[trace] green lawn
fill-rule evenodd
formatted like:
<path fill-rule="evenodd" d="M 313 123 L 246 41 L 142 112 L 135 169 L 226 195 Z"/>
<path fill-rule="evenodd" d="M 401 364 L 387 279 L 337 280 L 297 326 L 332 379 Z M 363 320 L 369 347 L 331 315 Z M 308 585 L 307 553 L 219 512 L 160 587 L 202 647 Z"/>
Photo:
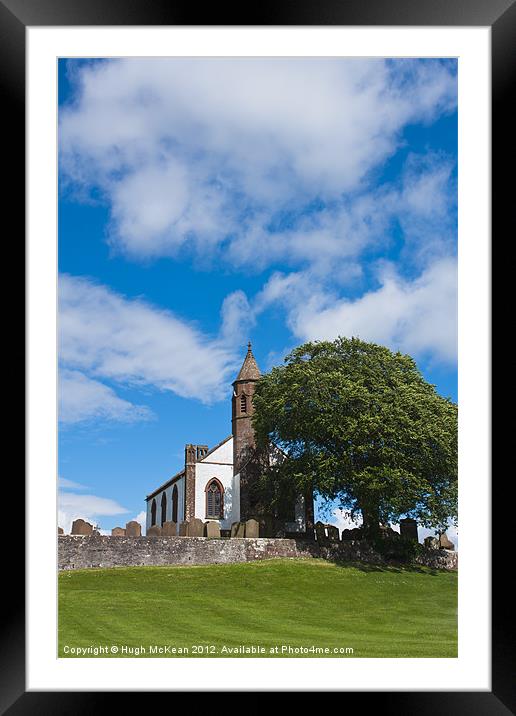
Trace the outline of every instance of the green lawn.
<path fill-rule="evenodd" d="M 272 560 L 260 562 L 226 565 L 151 567 L 79 570 L 59 573 L 59 656 L 96 656 L 92 653 L 70 653 L 70 648 L 102 646 L 109 651 L 99 656 L 212 656 L 401 657 L 457 657 L 457 574 L 424 568 L 376 567 L 369 565 L 339 565 L 320 560 Z M 331 652 L 281 653 L 281 647 L 328 648 Z M 266 648 L 266 654 L 228 652 L 240 646 Z M 154 646 L 170 648 L 172 653 L 150 653 Z M 353 648 L 353 653 L 333 653 L 334 649 Z M 195 653 L 194 645 L 203 645 L 202 653 Z M 188 649 L 188 653 L 172 652 L 173 648 Z M 127 652 L 124 648 L 135 648 L 137 652 Z"/>

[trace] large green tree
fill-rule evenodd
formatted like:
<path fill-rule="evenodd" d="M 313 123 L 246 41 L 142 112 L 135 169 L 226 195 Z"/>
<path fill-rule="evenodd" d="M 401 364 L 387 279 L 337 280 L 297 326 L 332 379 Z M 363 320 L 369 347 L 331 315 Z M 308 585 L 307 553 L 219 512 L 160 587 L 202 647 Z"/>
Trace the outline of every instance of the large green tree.
<path fill-rule="evenodd" d="M 401 516 L 410 516 L 426 527 L 445 530 L 449 518 L 457 520 L 457 405 L 437 393 L 434 386 L 426 382 L 410 356 L 391 352 L 388 348 L 356 339 L 339 338 L 331 343 L 327 341 L 307 343 L 293 350 L 286 358 L 283 366 L 274 368 L 258 382 L 253 400 L 255 409 L 254 420 L 258 449 L 264 451 L 271 444 L 281 448 L 286 458 L 263 462 L 262 490 L 269 490 L 272 499 L 312 491 L 329 500 L 338 500 L 341 507 L 362 515 L 365 529 L 372 533 L 378 529 L 379 523 L 396 522 Z"/>

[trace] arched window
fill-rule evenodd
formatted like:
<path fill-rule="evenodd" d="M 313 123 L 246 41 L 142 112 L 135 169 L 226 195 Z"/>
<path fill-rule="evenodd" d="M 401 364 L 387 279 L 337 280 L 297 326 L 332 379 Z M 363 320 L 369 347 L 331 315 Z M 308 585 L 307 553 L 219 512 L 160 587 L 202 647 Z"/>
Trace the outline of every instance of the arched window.
<path fill-rule="evenodd" d="M 206 518 L 219 519 L 223 518 L 223 498 L 224 490 L 222 484 L 215 477 L 206 485 Z"/>
<path fill-rule="evenodd" d="M 240 398 L 240 408 L 242 413 L 248 412 L 247 411 L 247 398 L 245 394 L 242 394 Z"/>
<path fill-rule="evenodd" d="M 172 493 L 172 521 L 176 523 L 177 523 L 178 513 L 178 490 L 177 485 L 174 485 Z"/>
<path fill-rule="evenodd" d="M 166 516 L 167 502 L 166 493 L 164 492 L 162 493 L 161 506 L 161 526 L 164 526 L 163 525 L 166 520 Z"/>
<path fill-rule="evenodd" d="M 151 505 L 151 526 L 154 526 L 156 523 L 156 502 L 154 498 Z"/>

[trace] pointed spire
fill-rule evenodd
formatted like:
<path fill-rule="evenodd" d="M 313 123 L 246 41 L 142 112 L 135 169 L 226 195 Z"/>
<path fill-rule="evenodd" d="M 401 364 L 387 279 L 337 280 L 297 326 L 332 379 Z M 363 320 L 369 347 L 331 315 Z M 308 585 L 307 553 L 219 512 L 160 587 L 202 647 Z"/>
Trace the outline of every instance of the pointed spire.
<path fill-rule="evenodd" d="M 252 352 L 251 342 L 249 340 L 247 353 L 239 373 L 235 381 L 257 380 L 261 377 L 261 373 L 254 356 Z"/>

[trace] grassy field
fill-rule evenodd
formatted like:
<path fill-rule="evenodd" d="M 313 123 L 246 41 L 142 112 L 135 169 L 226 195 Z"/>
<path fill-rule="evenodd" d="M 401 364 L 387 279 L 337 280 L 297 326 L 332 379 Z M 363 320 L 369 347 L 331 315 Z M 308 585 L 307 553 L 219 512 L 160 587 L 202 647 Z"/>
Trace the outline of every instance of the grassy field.
<path fill-rule="evenodd" d="M 95 569 L 59 573 L 59 657 L 95 656 L 94 652 L 75 653 L 72 649 L 103 646 L 108 653 L 98 653 L 102 657 L 175 657 L 277 656 L 282 657 L 457 657 L 457 573 L 421 568 L 384 567 L 339 565 L 320 560 L 273 560 L 252 563 L 202 566 Z M 242 653 L 242 647 L 264 648 L 265 653 Z M 161 653 L 153 647 L 168 648 Z M 330 649 L 328 654 L 315 649 Z"/>

